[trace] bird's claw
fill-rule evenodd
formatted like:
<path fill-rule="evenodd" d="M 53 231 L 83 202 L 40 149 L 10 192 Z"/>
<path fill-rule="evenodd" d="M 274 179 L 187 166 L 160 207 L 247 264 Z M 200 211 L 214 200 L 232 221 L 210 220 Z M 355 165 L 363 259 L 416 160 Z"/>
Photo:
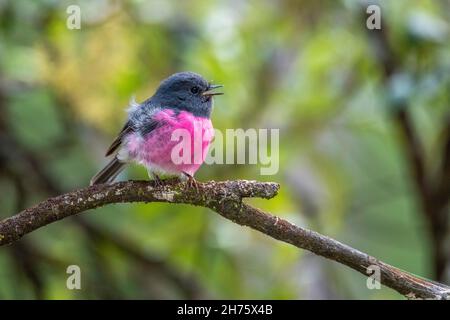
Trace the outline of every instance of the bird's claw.
<path fill-rule="evenodd" d="M 195 178 L 191 175 L 185 172 L 182 173 L 187 177 L 186 186 L 186 190 L 190 189 L 188 188 L 194 188 L 198 194 L 199 192 L 199 187 L 198 183 Z"/>
<path fill-rule="evenodd" d="M 159 188 L 163 186 L 164 186 L 164 181 L 162 180 L 161 179 L 157 174 L 153 173 L 152 176 L 153 174 L 154 182 L 155 186 Z"/>

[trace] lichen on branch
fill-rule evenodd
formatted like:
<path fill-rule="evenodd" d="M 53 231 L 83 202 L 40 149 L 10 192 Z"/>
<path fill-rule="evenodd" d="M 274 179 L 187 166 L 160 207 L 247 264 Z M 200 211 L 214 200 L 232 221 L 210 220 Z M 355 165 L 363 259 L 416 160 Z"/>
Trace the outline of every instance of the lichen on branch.
<path fill-rule="evenodd" d="M 378 268 L 380 272 L 380 282 L 409 298 L 424 299 L 448 299 L 450 295 L 450 287 L 442 284 L 423 279 L 389 265 L 369 255 L 316 232 L 295 225 L 284 219 L 272 215 L 246 204 L 242 199 L 255 197 L 269 199 L 277 195 L 280 186 L 276 183 L 241 180 L 198 183 L 198 188 L 189 187 L 187 183 L 174 179 L 165 181 L 161 186 L 149 181 L 128 181 L 111 184 L 102 184 L 92 186 L 47 199 L 38 204 L 0 222 L 0 246 L 10 244 L 27 234 L 41 227 L 70 216 L 109 204 L 129 202 L 154 202 L 181 203 L 210 208 L 222 216 L 240 225 L 247 226 L 273 238 L 310 251 L 316 254 L 345 265 L 368 277 L 367 268 Z"/>

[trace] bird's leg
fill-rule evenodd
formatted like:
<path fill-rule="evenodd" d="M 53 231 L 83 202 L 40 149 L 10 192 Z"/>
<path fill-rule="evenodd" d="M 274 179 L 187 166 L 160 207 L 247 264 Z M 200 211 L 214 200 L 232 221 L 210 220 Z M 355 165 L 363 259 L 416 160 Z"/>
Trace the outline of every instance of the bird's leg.
<path fill-rule="evenodd" d="M 199 187 L 197 182 L 194 177 L 186 172 L 183 171 L 182 173 L 187 177 L 186 188 L 195 188 L 196 192 L 198 193 L 199 191 Z"/>
<path fill-rule="evenodd" d="M 159 176 L 156 173 L 152 172 L 151 174 L 152 176 L 156 187 L 162 187 L 164 184 L 163 180 L 161 180 Z"/>

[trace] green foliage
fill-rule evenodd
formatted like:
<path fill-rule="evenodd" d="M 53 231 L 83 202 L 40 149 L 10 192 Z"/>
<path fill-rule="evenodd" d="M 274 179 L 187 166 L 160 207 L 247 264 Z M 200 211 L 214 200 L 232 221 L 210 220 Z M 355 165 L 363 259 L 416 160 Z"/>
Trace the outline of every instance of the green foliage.
<path fill-rule="evenodd" d="M 365 23 L 364 11 L 358 1 L 296 1 L 138 1 L 75 1 L 81 6 L 82 30 L 66 29 L 66 7 L 74 1 L 7 1 L 0 1 L 0 84 L 6 100 L 0 103 L 9 132 L 17 139 L 17 146 L 30 151 L 41 164 L 45 173 L 61 192 L 87 185 L 90 178 L 104 162 L 103 152 L 124 121 L 126 104 L 133 94 L 140 102 L 153 93 L 160 80 L 176 71 L 191 70 L 224 85 L 226 94 L 216 99 L 213 120 L 215 128 L 280 128 L 280 172 L 274 176 L 260 176 L 258 165 L 221 165 L 203 166 L 196 177 L 200 180 L 241 178 L 278 181 L 282 186 L 279 196 L 269 201 L 255 200 L 251 202 L 273 213 L 331 236 L 398 267 L 428 277 L 432 276 L 431 249 L 426 227 L 403 148 L 403 141 L 392 118 L 393 93 L 387 90 Z M 158 204 L 108 206 L 85 214 L 87 221 L 134 244 L 143 254 L 165 262 L 177 273 L 198 283 L 200 297 L 281 299 L 298 298 L 401 298 L 389 289 L 368 291 L 365 278 L 347 268 L 308 254 L 225 220 L 203 208 Z M 162 270 L 143 266 L 132 256 L 107 241 L 92 238 L 70 218 L 28 235 L 24 240 L 46 258 L 34 256 L 32 263 L 42 282 L 41 297 L 69 299 L 84 298 L 186 298 L 182 290 L 165 278 Z M 450 74 L 449 7 L 446 1 L 397 1 L 381 1 L 383 20 L 404 77 L 399 77 L 403 95 L 429 155 L 427 165 L 434 169 L 439 163 L 441 122 L 449 111 Z M 14 257 L 13 248 L 0 248 L 0 298 L 36 298 L 38 290 Z M 17 158 L 14 168 L 26 183 L 25 198 L 19 205 L 23 208 L 49 196 L 35 172 Z M 4 216 L 18 212 L 17 200 L 20 196 L 9 176 L 0 175 L 0 207 Z M 66 290 L 66 266 L 77 263 L 83 271 L 82 290 Z M 145 170 L 133 166 L 120 179 L 147 178 Z M 412 21 L 417 14 L 425 16 L 418 30 Z"/>

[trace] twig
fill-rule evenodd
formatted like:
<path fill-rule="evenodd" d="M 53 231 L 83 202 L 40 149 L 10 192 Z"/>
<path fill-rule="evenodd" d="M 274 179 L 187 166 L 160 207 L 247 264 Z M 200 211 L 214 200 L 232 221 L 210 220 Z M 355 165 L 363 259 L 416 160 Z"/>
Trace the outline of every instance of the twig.
<path fill-rule="evenodd" d="M 277 195 L 279 184 L 243 180 L 233 181 L 198 183 L 199 190 L 191 189 L 186 189 L 186 185 L 175 180 L 169 180 L 162 186 L 155 186 L 152 182 L 144 181 L 132 181 L 120 182 L 109 185 L 96 185 L 48 199 L 36 205 L 0 222 L 0 245 L 4 245 L 14 242 L 26 234 L 46 225 L 69 216 L 91 209 L 114 203 L 135 202 L 159 202 L 191 204 L 210 208 L 226 218 L 238 224 L 250 227 L 276 239 L 289 243 L 345 265 L 365 275 L 369 266 L 378 267 L 380 271 L 380 282 L 409 298 L 421 298 L 446 299 L 450 294 L 450 287 L 420 278 L 398 269 L 337 241 L 310 230 L 296 226 L 285 220 L 266 213 L 242 202 L 242 198 L 257 197 L 269 199 Z"/>

